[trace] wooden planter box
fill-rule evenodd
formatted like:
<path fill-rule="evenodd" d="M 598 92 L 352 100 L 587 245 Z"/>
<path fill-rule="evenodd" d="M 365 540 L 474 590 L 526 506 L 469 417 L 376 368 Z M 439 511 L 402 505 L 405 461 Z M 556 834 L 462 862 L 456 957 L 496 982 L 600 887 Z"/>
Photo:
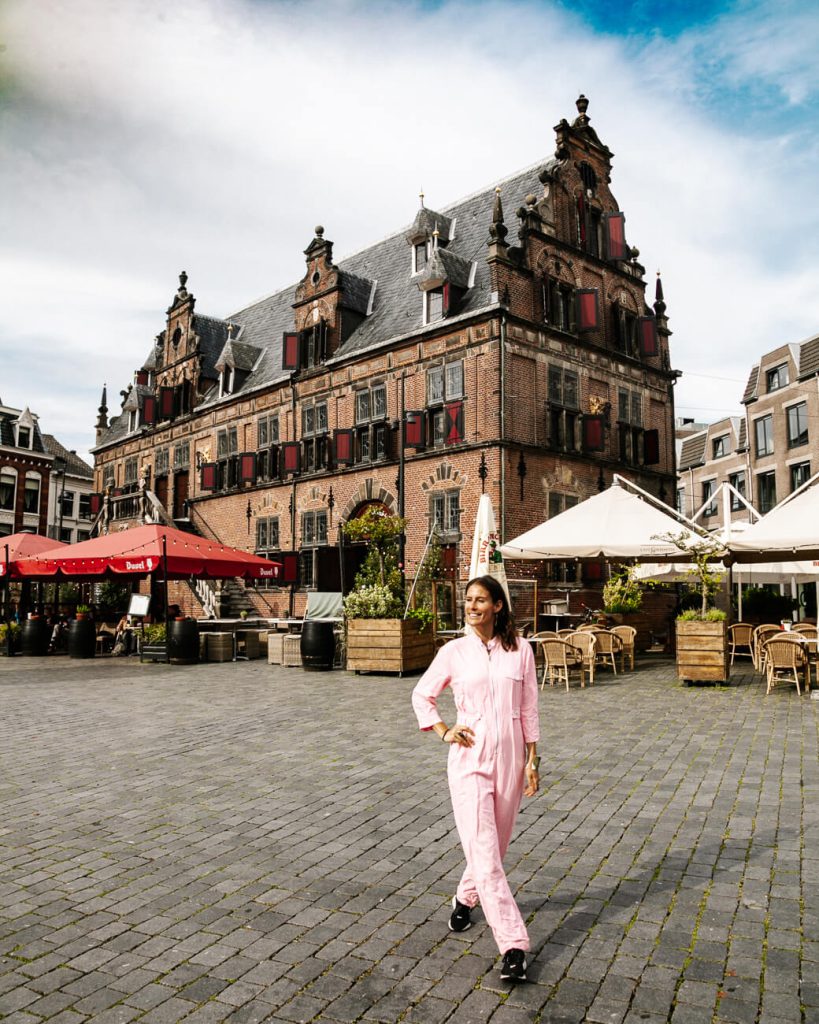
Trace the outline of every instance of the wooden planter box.
<path fill-rule="evenodd" d="M 356 672 L 403 673 L 423 670 L 431 663 L 434 651 L 432 630 L 429 624 L 423 632 L 419 632 L 419 623 L 412 619 L 349 619 L 347 623 L 347 670 Z"/>
<path fill-rule="evenodd" d="M 677 621 L 676 626 L 677 652 L 676 659 L 678 678 L 693 682 L 719 682 L 728 680 L 730 671 L 727 638 L 727 623 L 723 621 Z"/>

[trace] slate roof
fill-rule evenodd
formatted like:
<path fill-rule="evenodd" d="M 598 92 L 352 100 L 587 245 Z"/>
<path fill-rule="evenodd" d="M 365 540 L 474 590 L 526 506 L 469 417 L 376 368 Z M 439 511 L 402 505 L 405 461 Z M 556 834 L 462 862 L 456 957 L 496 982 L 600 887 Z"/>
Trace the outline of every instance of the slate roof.
<path fill-rule="evenodd" d="M 0 413 L 0 444 L 12 448 L 16 447 L 15 433 L 14 424 L 17 422 L 18 416 L 5 413 Z M 32 451 L 39 453 L 44 453 L 45 449 L 42 436 L 37 422 L 35 421 L 33 430 Z"/>
<path fill-rule="evenodd" d="M 426 329 L 423 324 L 423 299 L 417 285 L 418 275 L 412 276 L 412 253 L 407 238 L 410 228 L 403 229 L 357 253 L 336 262 L 342 274 L 342 305 L 366 311 L 375 284 L 371 312 L 327 363 L 332 363 L 373 350 Z M 458 315 L 470 314 L 494 304 L 496 300 L 491 294 L 486 245 L 496 187 L 495 183 L 443 210 L 454 236 L 443 251 L 448 270 L 458 282 L 469 283 L 465 268 L 476 262 L 474 279 L 459 308 Z M 254 370 L 233 396 L 289 379 L 290 373 L 281 369 L 283 333 L 294 329 L 295 284 L 232 314 L 228 319 L 242 327 L 242 341 L 259 347 L 264 352 Z M 530 167 L 499 183 L 505 209 L 516 209 L 523 205 L 526 194 L 542 192 L 537 176 L 545 161 Z M 441 327 L 440 321 L 427 328 L 431 330 Z M 358 294 L 358 305 L 352 305 L 353 297 Z"/>
<path fill-rule="evenodd" d="M 703 465 L 707 439 L 707 430 L 684 439 L 682 443 L 678 469 L 683 470 L 696 466 Z"/>
<path fill-rule="evenodd" d="M 89 465 L 74 452 L 65 449 L 56 439 L 53 435 L 44 434 L 43 439 L 47 452 L 53 456 L 63 458 L 66 463 L 66 475 L 91 480 L 93 479 L 93 468 Z"/>
<path fill-rule="evenodd" d="M 332 356 L 328 365 L 383 348 L 400 340 L 442 327 L 442 322 L 423 325 L 423 297 L 417 283 L 420 275 L 412 276 L 412 248 L 407 239 L 412 228 L 407 227 L 350 256 L 335 261 L 340 272 L 341 306 L 367 315 Z M 440 244 L 450 236 L 442 256 L 451 282 L 468 287 L 452 320 L 497 306 L 497 296 L 492 294 L 486 255 L 496 184 L 506 211 L 520 208 L 528 193 L 542 194 L 539 173 L 548 167 L 552 178 L 559 173 L 560 163 L 546 159 L 439 211 L 419 211 L 414 223 L 438 223 Z M 241 342 L 261 351 L 246 379 L 239 381 L 230 399 L 290 380 L 291 372 L 282 369 L 282 334 L 295 329 L 293 304 L 296 288 L 295 284 L 240 309 L 223 320 L 194 314 L 194 328 L 200 339 L 203 377 L 218 380 L 216 365 L 228 338 L 228 324 L 239 326 Z M 99 445 L 109 445 L 125 435 L 127 423 L 116 417 Z M 196 408 L 202 410 L 221 401 L 217 388 L 211 388 Z M 516 226 L 510 222 L 510 234 Z"/>

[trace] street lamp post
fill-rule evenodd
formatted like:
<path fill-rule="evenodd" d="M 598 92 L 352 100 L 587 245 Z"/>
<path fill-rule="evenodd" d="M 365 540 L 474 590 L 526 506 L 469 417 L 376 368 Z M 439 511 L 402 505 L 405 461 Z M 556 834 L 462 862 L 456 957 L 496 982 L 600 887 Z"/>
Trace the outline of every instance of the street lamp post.
<path fill-rule="evenodd" d="M 64 512 L 64 505 L 63 501 L 65 492 L 67 463 L 65 459 L 58 455 L 54 460 L 54 466 L 55 472 L 61 476 L 61 489 L 58 501 L 58 519 L 56 540 L 62 541 L 63 520 Z"/>

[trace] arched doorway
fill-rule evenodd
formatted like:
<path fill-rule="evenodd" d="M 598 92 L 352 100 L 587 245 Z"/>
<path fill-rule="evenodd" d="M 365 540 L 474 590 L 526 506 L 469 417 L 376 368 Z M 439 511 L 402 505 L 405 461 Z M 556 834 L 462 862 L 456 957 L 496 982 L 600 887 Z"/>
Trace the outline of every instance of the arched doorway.
<path fill-rule="evenodd" d="M 345 538 L 342 529 L 341 533 L 342 541 L 341 554 L 342 576 L 342 588 L 345 595 L 353 589 L 356 576 L 361 568 L 368 551 L 368 545 L 364 542 L 350 542 Z M 357 519 L 370 509 L 375 509 L 388 516 L 392 515 L 391 511 L 383 502 L 376 500 L 365 500 L 358 504 L 347 518 L 347 522 Z"/>

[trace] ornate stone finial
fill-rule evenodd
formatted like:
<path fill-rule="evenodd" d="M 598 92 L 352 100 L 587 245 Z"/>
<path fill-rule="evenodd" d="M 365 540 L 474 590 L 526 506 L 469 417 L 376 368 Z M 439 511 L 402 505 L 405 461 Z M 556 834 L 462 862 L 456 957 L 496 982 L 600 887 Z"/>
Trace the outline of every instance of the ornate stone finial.
<path fill-rule="evenodd" d="M 508 233 L 508 229 L 505 225 L 504 221 L 500 187 L 496 187 L 492 213 L 492 219 L 489 230 L 490 237 L 488 244 L 491 247 L 502 247 L 505 252 L 505 238 Z"/>
<path fill-rule="evenodd" d="M 315 235 L 318 239 L 323 238 L 324 231 L 324 227 L 321 225 L 316 225 L 315 229 Z"/>
<path fill-rule="evenodd" d="M 106 430 L 108 426 L 107 411 L 108 413 L 107 398 L 107 383 L 103 385 L 100 405 L 98 409 L 98 417 L 95 426 L 97 433 L 97 441 L 100 441 L 100 432 Z"/>
<path fill-rule="evenodd" d="M 432 247 L 433 251 L 438 249 L 439 240 L 440 234 L 437 221 L 436 220 L 434 229 L 432 235 Z"/>
<path fill-rule="evenodd" d="M 232 341 L 234 338 L 234 334 L 235 326 L 231 321 L 227 326 L 228 341 Z"/>
<path fill-rule="evenodd" d="M 423 210 L 424 206 L 425 194 L 422 188 L 419 194 L 420 202 L 420 206 Z"/>
<path fill-rule="evenodd" d="M 181 297 L 187 294 L 186 285 L 188 278 L 187 272 L 183 270 L 179 276 L 179 286 L 178 293 Z"/>
<path fill-rule="evenodd" d="M 589 101 L 582 92 L 576 101 L 576 106 L 579 114 L 583 117 L 585 117 L 588 107 Z"/>
<path fill-rule="evenodd" d="M 654 306 L 655 312 L 658 317 L 664 316 L 667 308 L 665 302 L 660 269 L 657 273 L 655 289 L 655 301 Z"/>

